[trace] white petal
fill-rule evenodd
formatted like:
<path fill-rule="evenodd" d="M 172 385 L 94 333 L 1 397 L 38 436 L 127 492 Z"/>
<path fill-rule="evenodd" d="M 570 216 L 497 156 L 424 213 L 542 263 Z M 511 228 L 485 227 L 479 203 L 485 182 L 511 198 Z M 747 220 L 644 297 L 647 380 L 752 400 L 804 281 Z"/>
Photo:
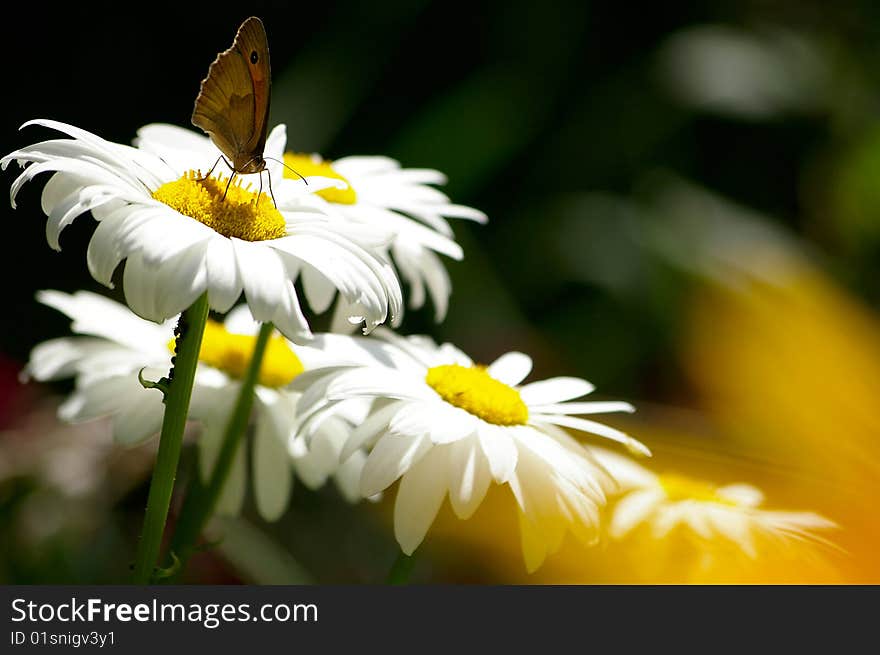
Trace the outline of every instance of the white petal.
<path fill-rule="evenodd" d="M 152 271 L 153 276 L 157 274 L 156 291 L 158 295 L 156 302 L 160 319 L 163 320 L 179 314 L 189 308 L 206 289 L 205 253 L 207 249 L 208 242 L 201 242 L 182 252 L 178 255 L 162 263 L 158 271 Z"/>
<path fill-rule="evenodd" d="M 77 375 L 81 368 L 86 368 L 90 360 L 98 359 L 106 356 L 106 362 L 118 358 L 124 363 L 132 353 L 128 349 L 99 338 L 79 337 L 65 337 L 49 340 L 38 344 L 31 352 L 28 364 L 20 376 L 22 381 L 27 381 L 32 378 L 41 381 L 66 378 Z M 126 365 L 125 370 L 116 371 L 120 373 L 133 371 L 143 363 L 137 360 L 132 364 Z"/>
<path fill-rule="evenodd" d="M 351 431 L 350 426 L 344 421 L 332 415 L 321 424 L 312 437 L 304 452 L 293 455 L 297 474 L 309 488 L 316 489 L 323 485 L 327 478 L 339 468 L 339 457 L 342 447 Z"/>
<path fill-rule="evenodd" d="M 226 312 L 233 306 L 242 292 L 243 285 L 236 261 L 234 249 L 231 241 L 224 238 L 212 238 L 208 245 L 205 256 L 205 262 L 209 305 L 218 312 Z"/>
<path fill-rule="evenodd" d="M 315 312 L 321 314 L 328 310 L 336 295 L 336 287 L 322 274 L 318 270 L 311 266 L 306 266 L 303 270 L 302 278 L 303 288 L 308 303 Z"/>
<path fill-rule="evenodd" d="M 261 516 L 268 521 L 275 521 L 282 515 L 287 507 L 292 487 L 292 476 L 291 463 L 287 453 L 286 434 L 279 434 L 275 422 L 267 413 L 275 410 L 265 406 L 258 412 L 253 454 L 253 481 L 256 505 Z"/>
<path fill-rule="evenodd" d="M 552 438 L 548 438 L 547 434 L 530 426 L 512 426 L 506 430 L 512 435 L 519 449 L 520 459 L 525 452 L 533 465 L 552 470 L 555 476 L 568 481 L 586 493 L 591 492 L 600 503 L 604 499 L 603 485 L 605 473 L 590 457 L 588 451 L 578 444 L 574 444 Z"/>
<path fill-rule="evenodd" d="M 609 527 L 609 534 L 614 538 L 619 539 L 625 536 L 640 523 L 644 521 L 662 499 L 663 497 L 662 491 L 655 489 L 646 489 L 632 492 L 620 500 L 616 506 Z"/>
<path fill-rule="evenodd" d="M 571 520 L 569 524 L 569 529 L 581 543 L 584 547 L 589 547 L 595 544 L 599 538 L 599 532 L 600 518 L 599 505 L 594 498 L 578 489 L 564 482 L 561 486 L 560 494 L 571 514 Z"/>
<path fill-rule="evenodd" d="M 487 459 L 493 478 L 499 483 L 504 483 L 508 481 L 515 471 L 518 459 L 518 452 L 515 443 L 503 428 L 482 424 L 478 433 L 480 446 Z"/>
<path fill-rule="evenodd" d="M 728 509 L 722 510 L 711 510 L 708 514 L 708 519 L 718 532 L 738 544 L 746 554 L 753 558 L 757 556 L 753 536 L 751 530 L 749 517 L 744 513 L 735 509 Z"/>
<path fill-rule="evenodd" d="M 451 443 L 476 433 L 480 427 L 482 421 L 477 417 L 459 408 L 451 407 L 440 413 L 435 411 L 434 415 L 437 419 L 430 428 L 431 441 L 436 444 Z"/>
<path fill-rule="evenodd" d="M 547 545 L 541 530 L 524 512 L 520 511 L 518 515 L 520 529 L 521 545 L 527 572 L 532 573 L 536 571 L 542 565 L 548 554 L 548 550 Z"/>
<path fill-rule="evenodd" d="M 423 381 L 413 379 L 394 370 L 376 367 L 358 367 L 336 376 L 329 385 L 327 391 L 327 398 L 340 400 L 352 397 L 372 396 L 416 400 L 436 400 L 436 394 Z"/>
<path fill-rule="evenodd" d="M 343 296 L 339 296 L 335 305 L 329 331 L 336 334 L 345 335 L 352 334 L 365 319 L 365 312 L 354 303 L 349 302 Z"/>
<path fill-rule="evenodd" d="M 392 250 L 394 256 L 394 260 L 401 275 L 410 286 L 408 301 L 409 307 L 416 309 L 420 308 L 424 304 L 425 298 L 425 287 L 421 272 L 418 263 L 418 253 L 414 253 L 411 248 L 405 248 L 397 239 Z"/>
<path fill-rule="evenodd" d="M 694 511 L 689 512 L 686 516 L 686 522 L 689 526 L 696 534 L 705 539 L 711 539 L 713 535 L 713 529 L 709 517 L 711 511 L 702 511 L 702 508 L 697 507 L 699 501 L 693 501 Z"/>
<path fill-rule="evenodd" d="M 265 146 L 264 153 L 274 159 L 282 159 L 285 149 L 287 139 L 286 124 L 280 123 L 272 128 L 267 137 Z"/>
<path fill-rule="evenodd" d="M 152 268 L 157 268 L 168 260 L 201 244 L 205 244 L 211 239 L 222 238 L 210 228 L 196 220 L 180 214 L 157 201 L 132 212 L 125 220 L 125 228 L 118 230 L 117 243 L 122 252 L 127 253 L 137 251 L 143 256 L 145 264 Z"/>
<path fill-rule="evenodd" d="M 381 156 L 348 156 L 337 159 L 332 163 L 335 170 L 345 177 L 354 176 L 374 175 L 391 171 L 395 171 L 400 169 L 400 164 L 395 160 L 389 157 Z"/>
<path fill-rule="evenodd" d="M 221 515 L 234 516 L 240 514 L 246 492 L 247 474 L 247 464 L 246 449 L 242 443 L 238 449 L 225 485 L 217 502 L 216 513 Z"/>
<path fill-rule="evenodd" d="M 447 454 L 444 448 L 439 448 L 413 465 L 402 479 L 398 489 L 394 512 L 394 526 L 395 536 L 403 552 L 410 556 L 422 542 L 440 507 L 446 494 L 447 476 Z"/>
<path fill-rule="evenodd" d="M 248 304 L 255 320 L 262 322 L 273 322 L 282 334 L 295 341 L 308 340 L 312 335 L 302 313 L 290 273 L 277 252 L 273 248 L 236 239 L 232 239 L 239 270 Z"/>
<path fill-rule="evenodd" d="M 164 159 L 171 159 L 167 162 L 180 171 L 191 168 L 193 164 L 193 159 L 206 159 L 216 158 L 219 154 L 209 138 L 192 130 L 169 124 L 153 123 L 139 128 L 134 143 L 136 147 L 151 152 Z M 175 153 L 176 157 L 169 157 L 169 151 Z"/>
<path fill-rule="evenodd" d="M 509 352 L 500 357 L 488 367 L 487 371 L 490 376 L 510 386 L 514 386 L 520 384 L 528 375 L 531 371 L 532 367 L 532 361 L 530 357 L 520 352 Z"/>
<path fill-rule="evenodd" d="M 55 250 L 60 250 L 59 238 L 62 230 L 80 215 L 114 199 L 115 195 L 113 187 L 100 187 L 92 186 L 83 188 L 81 186 L 65 197 L 52 208 L 48 215 L 46 227 L 46 235 L 49 245 Z"/>
<path fill-rule="evenodd" d="M 232 401 L 235 397 L 234 388 L 227 388 L 216 392 L 209 392 L 201 389 L 199 394 L 194 393 L 192 409 L 201 414 L 206 411 L 202 406 L 208 407 L 207 411 L 214 410 L 213 414 L 202 414 L 202 428 L 198 441 L 199 451 L 198 455 L 199 473 L 203 482 L 207 483 L 214 468 L 220 449 Z M 247 474 L 246 449 L 243 444 L 238 448 L 225 485 L 218 499 L 216 513 L 226 515 L 238 515 L 244 500 Z M 217 409 L 227 409 L 218 413 Z"/>
<path fill-rule="evenodd" d="M 389 431 L 396 434 L 416 436 L 429 435 L 433 443 L 448 443 L 471 436 L 477 428 L 479 421 L 476 417 L 462 410 L 432 400 L 424 402 L 412 402 L 405 405 L 394 415 L 389 424 Z"/>
<path fill-rule="evenodd" d="M 435 308 L 435 321 L 440 323 L 445 317 L 447 312 L 449 297 L 451 293 L 451 281 L 445 267 L 440 259 L 433 252 L 425 250 L 421 255 L 420 261 L 425 280 Z"/>
<path fill-rule="evenodd" d="M 520 452 L 519 462 L 516 471 L 509 484 L 519 504 L 523 518 L 527 520 L 522 524 L 524 553 L 527 562 L 537 565 L 550 553 L 554 552 L 561 544 L 572 517 L 565 504 L 560 502 L 560 485 L 547 463 L 524 448 Z"/>
<path fill-rule="evenodd" d="M 457 516 L 462 519 L 468 519 L 474 513 L 485 496 L 492 478 L 487 461 L 476 438 L 461 440 L 451 445 L 449 464 L 449 496 L 452 507 Z"/>
<path fill-rule="evenodd" d="M 639 441 L 620 431 L 603 424 L 593 421 L 570 416 L 552 415 L 542 415 L 535 418 L 546 422 L 598 435 L 625 445 L 631 451 L 640 455 L 651 456 L 650 450 Z"/>
<path fill-rule="evenodd" d="M 154 271 L 147 270 L 139 253 L 129 257 L 126 262 L 123 279 L 126 301 L 129 307 L 139 316 L 148 320 L 160 321 L 168 317 L 161 316 L 157 304 L 158 299 L 156 290 L 157 276 Z"/>
<path fill-rule="evenodd" d="M 657 477 L 653 472 L 645 468 L 632 459 L 602 447 L 590 446 L 589 451 L 598 462 L 615 480 L 623 492 L 636 488 L 657 486 L 658 482 Z"/>
<path fill-rule="evenodd" d="M 299 346 L 294 349 L 307 370 L 338 365 L 376 365 L 393 368 L 401 371 L 412 370 L 414 375 L 424 378 L 424 368 L 417 367 L 406 355 L 379 339 L 330 334 L 316 334 L 314 339 L 305 346 Z"/>
<path fill-rule="evenodd" d="M 656 507 L 654 514 L 651 521 L 652 535 L 655 539 L 662 539 L 666 537 L 678 526 L 687 521 L 687 505 L 680 502 L 669 504 L 662 504 Z"/>
<path fill-rule="evenodd" d="M 377 443 L 370 454 L 364 467 L 361 482 L 361 492 L 363 496 L 371 496 L 387 488 L 402 475 L 427 452 L 432 448 L 430 441 L 427 437 L 414 437 L 385 434 Z"/>
<path fill-rule="evenodd" d="M 242 281 L 248 305 L 255 320 L 263 323 L 272 321 L 284 294 L 284 286 L 287 281 L 284 267 L 280 259 L 270 248 L 238 239 L 231 239 L 237 262 L 239 274 Z"/>
<path fill-rule="evenodd" d="M 551 414 L 563 414 L 574 415 L 618 412 L 625 412 L 630 413 L 635 412 L 635 409 L 630 403 L 618 401 L 608 401 L 606 402 L 573 402 L 530 406 L 529 411 L 530 415 Z"/>
<path fill-rule="evenodd" d="M 384 226 L 393 234 L 392 253 L 411 259 L 418 258 L 426 248 L 460 261 L 463 257 L 463 249 L 450 236 L 439 233 L 407 217 L 395 212 L 368 206 L 362 207 L 356 206 L 346 210 L 346 217 L 362 221 L 368 225 L 375 224 Z M 357 210 L 360 215 L 351 215 Z"/>
<path fill-rule="evenodd" d="M 361 499 L 360 490 L 360 481 L 363 468 L 367 458 L 366 454 L 359 450 L 345 461 L 341 463 L 334 477 L 337 487 L 344 498 L 350 503 L 355 503 Z"/>
<path fill-rule="evenodd" d="M 201 428 L 198 439 L 198 464 L 199 474 L 203 483 L 207 483 L 214 468 L 220 450 L 225 424 L 221 417 L 213 417 L 201 419 Z M 195 401 L 196 395 L 194 391 L 193 400 Z"/>
<path fill-rule="evenodd" d="M 112 275 L 120 263 L 130 253 L 122 248 L 120 244 L 122 234 L 140 221 L 149 219 L 150 213 L 144 211 L 136 212 L 125 206 L 109 213 L 99 224 L 92 236 L 87 249 L 87 264 L 90 272 L 97 281 L 112 288 Z"/>
<path fill-rule="evenodd" d="M 136 398 L 130 397 L 140 393 L 131 383 L 133 373 L 90 379 L 88 383 L 83 383 L 79 379 L 76 391 L 72 394 L 59 406 L 58 413 L 60 419 L 69 422 L 85 421 L 110 415 L 118 410 L 123 404 L 136 402 Z"/>
<path fill-rule="evenodd" d="M 565 401 L 586 395 L 593 391 L 594 386 L 582 379 L 570 377 L 558 377 L 535 382 L 522 386 L 519 393 L 526 405 L 540 405 Z"/>
<path fill-rule="evenodd" d="M 807 535 L 806 530 L 826 530 L 840 528 L 838 524 L 818 514 L 811 512 L 765 511 L 758 513 L 761 523 L 774 529 L 798 534 L 816 539 L 816 535 Z"/>
<path fill-rule="evenodd" d="M 246 303 L 237 306 L 228 312 L 224 320 L 224 326 L 230 333 L 254 336 L 258 334 L 261 324 L 254 320 L 249 308 Z"/>
<path fill-rule="evenodd" d="M 46 183 L 41 194 L 41 207 L 44 213 L 48 216 L 52 211 L 54 207 L 63 201 L 63 199 L 74 193 L 88 183 L 87 179 L 82 177 L 61 173 L 54 173 Z"/>
<path fill-rule="evenodd" d="M 292 225 L 294 236 L 276 240 L 273 246 L 314 267 L 331 280 L 348 302 L 364 307 L 368 330 L 385 321 L 390 313 L 392 325 L 397 325 L 401 319 L 403 302 L 400 284 L 390 264 L 379 252 L 365 249 L 346 236 L 337 232 L 338 228 L 329 223 L 321 224 Z"/>
<path fill-rule="evenodd" d="M 758 489 L 751 485 L 740 483 L 723 486 L 717 490 L 718 495 L 743 507 L 757 507 L 764 501 L 764 494 Z"/>
<path fill-rule="evenodd" d="M 163 360 L 171 334 L 171 325 L 158 326 L 153 322 L 139 318 L 123 305 L 103 296 L 82 290 L 72 294 L 49 290 L 36 292 L 37 301 L 64 313 L 73 320 L 71 328 L 74 332 L 98 336 L 125 347 L 134 354 L 140 353 L 143 360 L 141 366 L 155 363 L 151 359 L 161 356 Z"/>
<path fill-rule="evenodd" d="M 118 442 L 125 445 L 135 444 L 154 436 L 158 433 L 162 426 L 164 415 L 164 405 L 162 401 L 162 394 L 154 390 L 144 390 L 144 394 L 138 394 L 135 402 L 126 403 L 113 417 L 113 436 Z"/>
<path fill-rule="evenodd" d="M 362 447 L 369 445 L 372 441 L 387 430 L 390 419 L 401 407 L 401 403 L 396 402 L 388 405 L 374 409 L 368 418 L 353 430 L 344 447 L 339 459 L 344 462 Z"/>

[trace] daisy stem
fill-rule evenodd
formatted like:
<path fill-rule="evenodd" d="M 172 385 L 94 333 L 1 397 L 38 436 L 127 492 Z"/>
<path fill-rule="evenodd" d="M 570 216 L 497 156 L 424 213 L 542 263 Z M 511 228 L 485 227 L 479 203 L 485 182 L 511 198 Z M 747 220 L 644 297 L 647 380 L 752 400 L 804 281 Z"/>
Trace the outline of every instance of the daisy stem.
<path fill-rule="evenodd" d="M 175 479 L 182 442 L 208 309 L 207 295 L 203 294 L 179 318 L 175 354 L 164 401 L 165 409 L 155 467 L 151 481 L 141 537 L 138 547 L 134 570 L 134 583 L 139 584 L 149 584 L 158 558 Z"/>
<path fill-rule="evenodd" d="M 404 585 L 408 584 L 415 562 L 415 556 L 409 556 L 400 551 L 387 577 L 387 584 L 392 585 Z"/>
<path fill-rule="evenodd" d="M 207 483 L 202 483 L 198 473 L 194 474 L 182 507 L 171 542 L 171 552 L 180 564 L 177 572 L 182 572 L 188 560 L 195 550 L 196 542 L 213 513 L 220 495 L 224 488 L 249 421 L 254 397 L 254 391 L 258 378 L 267 344 L 273 331 L 273 323 L 264 323 L 261 328 L 232 413 L 226 427 L 217 461 Z"/>

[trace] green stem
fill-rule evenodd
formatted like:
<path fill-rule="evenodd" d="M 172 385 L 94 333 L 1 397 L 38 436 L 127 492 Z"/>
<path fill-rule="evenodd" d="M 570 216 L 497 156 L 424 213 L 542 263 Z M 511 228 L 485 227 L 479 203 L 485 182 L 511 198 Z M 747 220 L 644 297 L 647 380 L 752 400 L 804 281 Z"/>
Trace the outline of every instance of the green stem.
<path fill-rule="evenodd" d="M 404 585 L 408 584 L 415 562 L 415 556 L 408 556 L 401 551 L 398 555 L 387 577 L 387 584 L 392 585 Z"/>
<path fill-rule="evenodd" d="M 195 549 L 197 540 L 214 511 L 216 504 L 225 485 L 249 421 L 254 397 L 254 389 L 257 382 L 267 344 L 273 330 L 271 322 L 261 326 L 250 362 L 244 376 L 234 409 L 225 430 L 219 455 L 207 484 L 202 483 L 196 471 L 187 492 L 172 539 L 171 551 L 181 563 L 178 572 L 182 572 Z"/>
<path fill-rule="evenodd" d="M 165 409 L 156 461 L 151 482 L 141 537 L 137 550 L 133 581 L 137 584 L 149 584 L 158 558 L 176 474 L 183 436 L 204 329 L 208 313 L 208 295 L 204 294 L 183 313 L 178 323 L 177 339 L 173 364 L 165 392 Z"/>

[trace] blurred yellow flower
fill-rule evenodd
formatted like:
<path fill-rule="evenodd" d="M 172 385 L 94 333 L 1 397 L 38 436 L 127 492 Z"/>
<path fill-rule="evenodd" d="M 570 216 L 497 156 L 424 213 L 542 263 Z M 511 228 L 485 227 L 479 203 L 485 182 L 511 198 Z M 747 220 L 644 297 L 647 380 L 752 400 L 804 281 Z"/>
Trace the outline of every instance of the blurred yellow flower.
<path fill-rule="evenodd" d="M 870 312 L 815 270 L 801 261 L 788 260 L 769 278 L 755 276 L 736 286 L 717 285 L 706 288 L 695 304 L 693 330 L 685 361 L 707 408 L 737 446 L 787 468 L 783 491 L 836 520 L 842 527 L 838 541 L 851 555 L 842 562 L 847 581 L 876 583 L 880 578 L 880 523 L 876 509 L 880 496 L 880 419 L 877 409 L 880 396 L 880 325 Z"/>
<path fill-rule="evenodd" d="M 571 539 L 534 574 L 524 575 L 519 567 L 516 545 L 515 507 L 501 495 L 488 496 L 480 511 L 464 525 L 441 512 L 435 524 L 433 546 L 454 570 L 485 570 L 490 580 L 507 583 L 558 584 L 771 583 L 844 582 L 837 570 L 839 560 L 846 557 L 829 539 L 836 539 L 838 531 L 826 532 L 836 525 L 813 511 L 774 511 L 763 507 L 763 495 L 756 487 L 746 484 L 715 485 L 681 474 L 654 474 L 627 457 L 592 448 L 600 463 L 620 482 L 620 491 L 603 519 L 605 537 L 595 548 L 585 548 Z M 722 467 L 740 464 L 731 456 L 721 458 Z M 679 455 L 666 456 L 665 462 L 687 461 Z M 690 458 L 699 461 L 703 456 L 692 453 Z M 462 559 L 477 560 L 463 564 Z"/>

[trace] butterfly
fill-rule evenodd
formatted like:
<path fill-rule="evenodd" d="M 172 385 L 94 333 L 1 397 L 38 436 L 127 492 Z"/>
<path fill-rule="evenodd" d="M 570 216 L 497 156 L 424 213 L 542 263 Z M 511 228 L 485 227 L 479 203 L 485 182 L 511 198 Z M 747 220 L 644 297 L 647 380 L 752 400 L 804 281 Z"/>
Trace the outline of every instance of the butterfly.
<path fill-rule="evenodd" d="M 271 86 L 270 59 L 266 33 L 262 21 L 256 17 L 249 17 L 241 24 L 230 48 L 218 54 L 214 62 L 210 65 L 207 76 L 201 83 L 191 119 L 192 124 L 206 132 L 222 153 L 203 180 L 209 176 L 222 158 L 232 171 L 224 195 L 224 200 L 234 175 L 260 173 L 267 168 L 263 150 L 266 144 Z M 262 190 L 262 174 L 260 180 L 260 194 Z M 268 179 L 271 194 L 271 177 Z"/>

